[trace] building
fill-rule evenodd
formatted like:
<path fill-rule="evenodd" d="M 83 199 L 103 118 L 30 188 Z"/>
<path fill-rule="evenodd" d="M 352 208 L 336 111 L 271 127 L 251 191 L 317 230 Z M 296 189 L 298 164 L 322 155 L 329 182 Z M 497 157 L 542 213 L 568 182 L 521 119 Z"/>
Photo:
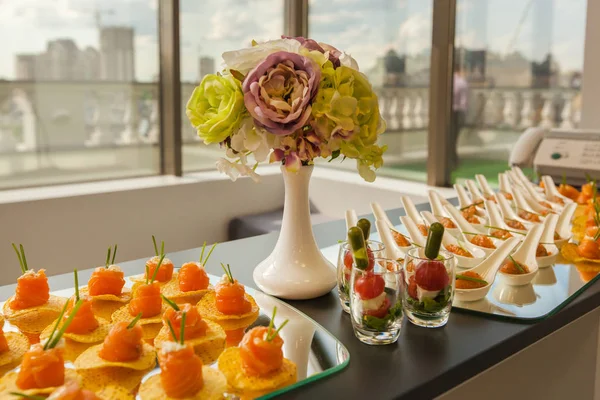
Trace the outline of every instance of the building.
<path fill-rule="evenodd" d="M 60 81 L 77 79 L 78 72 L 79 50 L 73 39 L 57 39 L 48 42 L 46 53 L 46 68 L 48 68 L 48 73 L 47 80 L 58 80 Z"/>
<path fill-rule="evenodd" d="M 97 80 L 101 79 L 101 58 L 100 54 L 97 49 L 95 49 L 92 47 L 88 47 L 80 52 L 78 63 L 78 78 L 82 80 Z"/>
<path fill-rule="evenodd" d="M 199 80 L 201 81 L 206 75 L 215 73 L 215 62 L 214 58 L 206 56 L 202 56 L 199 60 Z"/>
<path fill-rule="evenodd" d="M 36 62 L 37 54 L 17 54 L 15 61 L 15 75 L 17 80 L 35 80 Z"/>
<path fill-rule="evenodd" d="M 134 51 L 134 29 L 129 27 L 110 26 L 100 28 L 100 44 L 101 76 L 102 80 L 131 82 L 135 80 Z"/>

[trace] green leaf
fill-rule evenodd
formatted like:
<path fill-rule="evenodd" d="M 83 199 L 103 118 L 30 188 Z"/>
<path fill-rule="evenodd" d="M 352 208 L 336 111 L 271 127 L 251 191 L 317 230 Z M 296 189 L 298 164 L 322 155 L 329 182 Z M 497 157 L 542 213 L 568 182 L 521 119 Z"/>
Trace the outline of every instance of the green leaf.
<path fill-rule="evenodd" d="M 237 80 L 241 82 L 243 82 L 245 78 L 245 76 L 240 72 L 236 70 L 232 69 L 230 69 L 230 72 L 233 77 Z"/>
<path fill-rule="evenodd" d="M 340 150 L 335 150 L 337 151 L 333 151 L 331 157 L 328 162 L 330 162 L 334 160 L 340 156 L 341 152 Z"/>
<path fill-rule="evenodd" d="M 254 47 L 258 45 L 258 42 L 253 39 L 252 39 L 251 43 L 252 47 Z"/>
<path fill-rule="evenodd" d="M 15 392 L 10 392 L 9 394 L 13 396 L 16 396 L 24 399 L 33 400 L 43 400 L 46 398 L 41 396 L 35 395 L 29 395 L 25 393 Z"/>
<path fill-rule="evenodd" d="M 363 315 L 363 324 L 367 327 L 374 330 L 379 331 L 383 331 L 387 329 L 389 324 L 390 323 L 402 315 L 402 303 L 400 300 L 398 303 L 389 309 L 385 317 L 381 318 L 373 316 L 367 315 Z"/>

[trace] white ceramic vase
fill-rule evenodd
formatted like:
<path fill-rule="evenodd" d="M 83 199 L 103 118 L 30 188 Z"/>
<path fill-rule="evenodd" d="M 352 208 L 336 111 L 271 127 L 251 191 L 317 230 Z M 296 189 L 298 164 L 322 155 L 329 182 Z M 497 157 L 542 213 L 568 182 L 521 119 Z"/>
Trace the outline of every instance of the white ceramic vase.
<path fill-rule="evenodd" d="M 336 274 L 335 267 L 323 256 L 316 243 L 311 225 L 309 199 L 309 183 L 314 166 L 302 166 L 298 172 L 289 172 L 282 166 L 282 171 L 285 187 L 285 198 L 283 218 L 279 238 L 272 253 L 255 268 L 253 275 L 255 283 L 263 292 L 280 298 L 294 300 L 312 299 L 328 293 L 336 286 Z"/>

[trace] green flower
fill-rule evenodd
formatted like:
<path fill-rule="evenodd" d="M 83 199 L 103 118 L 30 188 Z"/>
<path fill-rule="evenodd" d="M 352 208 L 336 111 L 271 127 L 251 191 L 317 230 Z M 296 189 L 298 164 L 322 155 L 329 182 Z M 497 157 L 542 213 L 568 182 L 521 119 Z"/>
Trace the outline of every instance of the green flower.
<path fill-rule="evenodd" d="M 326 62 L 322 68 L 322 78 L 318 92 L 313 104 L 312 113 L 315 120 L 315 128 L 318 133 L 327 140 L 329 146 L 332 151 L 340 150 L 341 154 L 349 158 L 357 159 L 357 165 L 360 175 L 367 181 L 375 180 L 375 174 L 371 167 L 376 169 L 384 165 L 382 156 L 387 147 L 378 147 L 376 143 L 379 135 L 385 131 L 385 123 L 381 117 L 379 110 L 378 99 L 366 77 L 358 71 L 348 67 L 342 66 L 334 69 L 331 62 Z"/>
<path fill-rule="evenodd" d="M 205 76 L 199 86 L 195 88 L 186 106 L 186 113 L 192 125 L 197 129 L 199 137 L 203 139 L 205 144 L 220 143 L 236 132 L 242 120 L 247 114 L 240 82 L 230 75 L 221 76 L 210 74 Z"/>

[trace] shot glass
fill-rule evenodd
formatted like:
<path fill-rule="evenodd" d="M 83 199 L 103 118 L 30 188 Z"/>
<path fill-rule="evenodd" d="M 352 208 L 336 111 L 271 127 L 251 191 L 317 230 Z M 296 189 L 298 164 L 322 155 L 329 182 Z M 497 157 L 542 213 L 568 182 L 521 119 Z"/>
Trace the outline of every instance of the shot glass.
<path fill-rule="evenodd" d="M 350 278 L 354 262 L 352 255 L 352 251 L 347 241 L 340 243 L 337 265 L 337 284 L 340 303 L 344 312 L 350 313 L 349 302 Z M 384 249 L 385 248 L 382 242 L 369 240 L 366 243 L 369 250 L 369 258 L 383 257 Z"/>
<path fill-rule="evenodd" d="M 404 299 L 404 310 L 409 321 L 418 326 L 432 328 L 444 326 L 449 318 L 455 287 L 455 260 L 452 253 L 445 251 L 440 251 L 438 258 L 434 260 L 430 260 L 425 256 L 423 248 L 412 248 L 407 252 L 403 267 L 406 289 L 403 293 Z"/>
<path fill-rule="evenodd" d="M 350 311 L 353 328 L 355 335 L 361 342 L 371 345 L 384 345 L 396 342 L 400 334 L 403 318 L 402 293 L 405 289 L 401 264 L 397 260 L 382 258 L 374 258 L 374 263 L 371 269 L 364 270 L 353 267 L 350 282 Z"/>

